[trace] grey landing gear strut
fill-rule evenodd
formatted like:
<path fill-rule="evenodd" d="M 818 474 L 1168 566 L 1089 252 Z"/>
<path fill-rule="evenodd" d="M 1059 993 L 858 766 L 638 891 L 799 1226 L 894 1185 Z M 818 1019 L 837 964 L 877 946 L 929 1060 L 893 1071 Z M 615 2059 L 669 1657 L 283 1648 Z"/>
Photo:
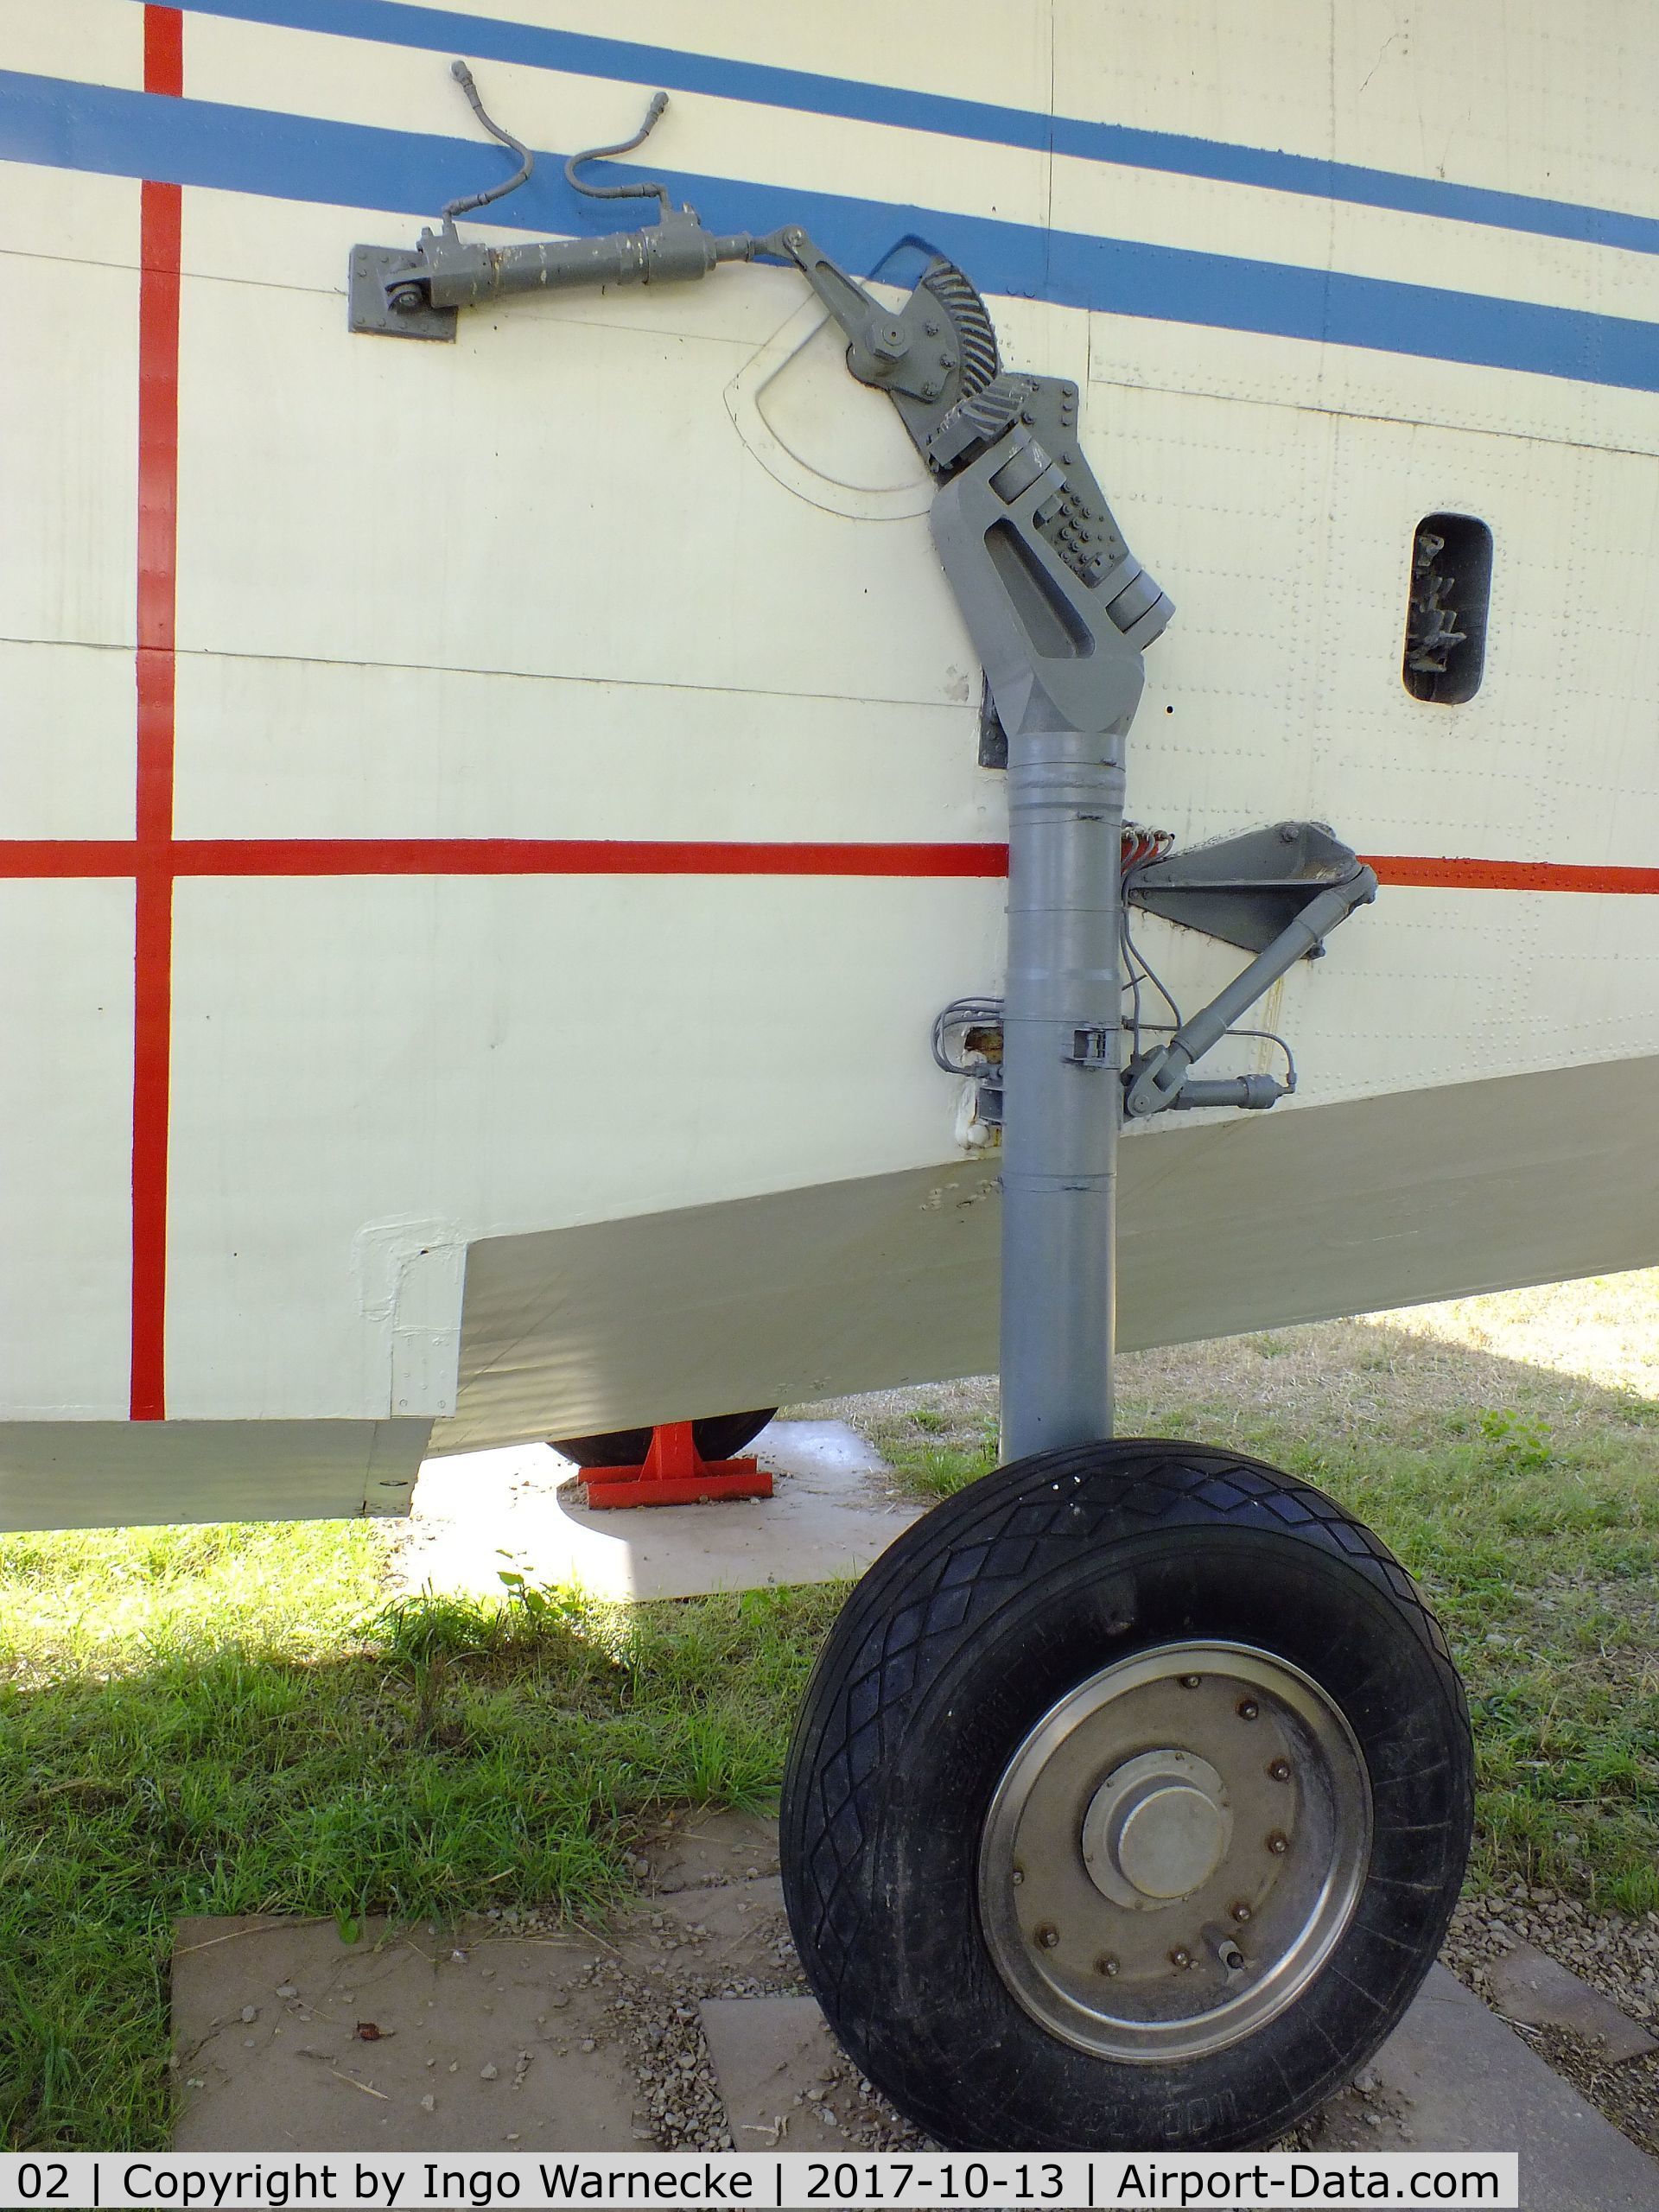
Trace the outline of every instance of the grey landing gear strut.
<path fill-rule="evenodd" d="M 935 480 L 932 537 L 978 653 L 1007 749 L 1010 855 L 1006 997 L 944 1012 L 934 1033 L 942 1064 L 973 1076 L 1002 1137 L 1001 1376 L 1005 1465 L 906 1531 L 858 1586 L 824 1647 L 794 1740 L 784 1792 L 785 1879 L 793 1934 L 815 1992 L 852 2056 L 906 2113 L 944 2144 L 980 2148 L 1228 2147 L 1272 2139 L 1350 2077 L 1400 2018 L 1434 1956 L 1458 1893 L 1472 1822 L 1468 1718 L 1444 1642 L 1409 1579 L 1377 1540 L 1316 1490 L 1229 1450 L 1112 1438 L 1116 1154 L 1122 1122 L 1169 1110 L 1274 1105 L 1294 1077 L 1200 1077 L 1194 1065 L 1273 984 L 1376 891 L 1374 875 L 1323 826 L 1287 822 L 1182 854 L 1125 830 L 1125 743 L 1142 690 L 1142 658 L 1174 610 L 1128 550 L 1079 444 L 1077 385 L 1004 367 L 985 303 L 957 267 L 939 257 L 897 310 L 868 294 L 792 225 L 763 237 L 711 234 L 659 185 L 594 185 L 565 165 L 577 192 L 658 199 L 657 221 L 607 236 L 496 248 L 460 238 L 453 219 L 523 182 L 533 157 L 486 116 L 464 65 L 454 69 L 477 116 L 522 163 L 505 184 L 449 207 L 411 251 L 357 246 L 348 272 L 353 331 L 453 339 L 459 309 L 524 292 L 699 280 L 728 262 L 793 264 L 844 332 L 850 374 L 888 395 Z M 1126 900 L 1236 945 L 1253 957 L 1212 1003 L 1147 1044 L 1136 988 L 1125 1065 Z"/>

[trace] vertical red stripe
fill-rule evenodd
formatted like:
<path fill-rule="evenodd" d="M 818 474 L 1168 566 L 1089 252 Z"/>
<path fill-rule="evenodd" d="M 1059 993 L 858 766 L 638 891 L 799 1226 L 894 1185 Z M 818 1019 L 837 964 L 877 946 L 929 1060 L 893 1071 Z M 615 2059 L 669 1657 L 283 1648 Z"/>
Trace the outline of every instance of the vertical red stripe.
<path fill-rule="evenodd" d="M 135 958 L 132 1151 L 130 1415 L 135 1421 L 164 1418 L 173 880 L 169 849 L 173 829 L 179 324 L 181 196 L 177 186 L 146 181 L 141 186 L 141 237 L 137 547 Z M 146 92 L 177 97 L 182 92 L 181 15 L 177 9 L 146 5 L 144 12 L 144 80 Z"/>
<path fill-rule="evenodd" d="M 158 5 L 145 5 L 143 29 L 144 88 L 147 92 L 177 97 L 182 96 L 182 13 L 178 8 Z"/>

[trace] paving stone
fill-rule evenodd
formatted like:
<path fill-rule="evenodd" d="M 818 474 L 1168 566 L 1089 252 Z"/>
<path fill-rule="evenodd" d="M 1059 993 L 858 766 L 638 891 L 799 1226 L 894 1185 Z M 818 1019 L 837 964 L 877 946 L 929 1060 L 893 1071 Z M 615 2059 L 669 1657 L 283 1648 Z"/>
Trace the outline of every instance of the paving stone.
<path fill-rule="evenodd" d="M 1406 2019 L 1364 2071 L 1369 2094 L 1352 2088 L 1331 2101 L 1314 2125 L 1313 2148 L 1322 2150 L 1514 2151 L 1519 2153 L 1521 2212 L 1659 2212 L 1659 2167 L 1594 2110 L 1514 2031 L 1442 1967 L 1435 1967 Z"/>
<path fill-rule="evenodd" d="M 1616 2063 L 1659 2051 L 1659 2040 L 1628 2018 L 1617 2005 L 1546 1953 L 1516 1937 L 1509 1951 L 1486 1963 L 1486 1986 L 1498 2011 L 1533 2026 L 1562 2028 L 1594 2044 L 1607 2060 Z"/>
<path fill-rule="evenodd" d="M 183 1920 L 176 1930 L 172 1983 L 174 2043 L 181 2087 L 172 2145 L 183 2152 L 269 2147 L 311 2151 L 635 2150 L 641 2116 L 632 2063 L 616 2035 L 607 1991 L 586 1978 L 601 1955 L 576 1941 L 486 1938 L 458 1944 L 367 1922 L 356 1945 L 343 1944 L 334 1924 L 253 1918 Z"/>
<path fill-rule="evenodd" d="M 737 2148 L 802 2151 L 844 2147 L 848 2141 L 833 2095 L 846 2063 L 816 2001 L 810 1997 L 770 1996 L 747 1999 L 706 2000 L 700 2008 L 705 2037 Z"/>
<path fill-rule="evenodd" d="M 672 1967 L 695 1970 L 726 1983 L 747 1981 L 766 1983 L 795 1979 L 799 1968 L 789 1938 L 780 1878 L 771 1876 L 710 1889 L 679 1891 L 655 1899 L 652 1913 L 633 1916 L 618 1936 L 617 1955 L 625 1967 L 634 1974 L 659 1974 Z"/>
<path fill-rule="evenodd" d="M 184 2087 L 174 2139 L 178 2150 L 631 2150 L 658 2138 L 663 2085 L 646 2082 L 652 2061 L 694 2005 L 736 2148 L 812 2149 L 892 2139 L 810 1998 L 769 1993 L 797 1974 L 776 1873 L 748 1874 L 776 1827 L 722 1815 L 691 1821 L 660 1841 L 658 1866 L 682 1886 L 645 1898 L 610 1943 L 518 1935 L 445 1940 L 369 1923 L 354 1946 L 327 1924 L 253 1918 L 181 1923 L 174 1964 L 174 2038 Z M 1603 2119 L 1498 2016 L 1438 1967 L 1407 2019 L 1361 2076 L 1313 2125 L 1314 2149 L 1517 2152 L 1523 2212 L 1659 2212 L 1659 2168 Z M 712 2133 L 670 2135 L 671 2141 L 722 2141 L 720 2107 L 704 2089 Z M 699 1869 L 741 1861 L 742 1879 L 699 1886 Z M 1520 1979 L 1551 1980 L 1520 1955 Z M 757 1994 L 713 1996 L 736 1985 Z"/>

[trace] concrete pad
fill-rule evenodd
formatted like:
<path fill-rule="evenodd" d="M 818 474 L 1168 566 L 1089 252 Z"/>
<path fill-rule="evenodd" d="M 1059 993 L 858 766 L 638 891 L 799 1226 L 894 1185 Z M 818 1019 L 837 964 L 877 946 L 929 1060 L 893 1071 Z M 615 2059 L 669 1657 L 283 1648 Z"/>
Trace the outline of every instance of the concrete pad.
<path fill-rule="evenodd" d="M 1519 2154 L 1522 2212 L 1655 2212 L 1659 2206 L 1659 2167 L 1583 2100 L 1519 2036 L 1443 1967 L 1434 1967 L 1408 2017 L 1359 2078 L 1366 2085 L 1332 2099 L 1314 2125 L 1311 2148 L 1320 2150 L 1516 2151 Z"/>
<path fill-rule="evenodd" d="M 594 1513 L 559 1491 L 580 1471 L 543 1445 L 441 1457 L 424 1465 L 393 1567 L 397 1587 L 412 1592 L 428 1586 L 444 1593 L 499 1595 L 504 1568 L 543 1585 L 577 1584 L 596 1595 L 621 1599 L 683 1597 L 776 1585 L 823 1582 L 860 1573 L 925 1508 L 895 1494 L 879 1456 L 844 1422 L 773 1422 L 749 1449 L 776 1478 L 773 1498 Z"/>
<path fill-rule="evenodd" d="M 736 2149 L 854 2153 L 938 2148 L 873 2090 L 836 2041 L 810 1996 L 771 1994 L 739 1999 L 706 1999 L 698 2008 L 703 2042 Z"/>
<path fill-rule="evenodd" d="M 559 1938 L 448 1942 L 368 1923 L 356 1945 L 343 1944 L 334 1924 L 253 1918 L 183 1920 L 176 1930 L 172 1981 L 174 2040 L 181 2088 L 172 2145 L 180 2152 L 243 2151 L 253 2146 L 315 2151 L 635 2150 L 644 2127 L 633 2064 L 616 2031 L 607 1988 L 589 1978 L 600 1955 L 588 1945 Z"/>
<path fill-rule="evenodd" d="M 1499 2012 L 1533 2026 L 1561 2028 L 1592 2044 L 1607 2060 L 1614 2063 L 1659 2051 L 1659 2040 L 1622 2012 L 1611 2001 L 1547 1954 L 1519 1938 L 1512 1938 L 1510 1951 L 1487 1963 L 1485 1986 Z"/>
<path fill-rule="evenodd" d="M 843 2147 L 849 2141 L 833 2094 L 847 2063 L 815 1999 L 808 1996 L 705 2000 L 700 2007 L 703 2031 L 736 2148 L 810 2151 Z"/>
<path fill-rule="evenodd" d="M 369 1924 L 358 1945 L 342 1945 L 334 1925 L 252 1919 L 181 1923 L 174 1965 L 175 2038 L 183 2088 L 174 2142 L 180 2150 L 629 2150 L 649 2139 L 705 2145 L 729 2139 L 738 2148 L 870 2148 L 912 2139 L 893 2133 L 896 2117 L 864 2092 L 810 1997 L 779 1995 L 798 1975 L 776 1872 L 776 1823 L 723 1813 L 668 1823 L 648 1851 L 662 1886 L 604 1944 L 561 1936 L 483 1935 L 452 1942 Z M 1524 2212 L 1659 2212 L 1659 2168 L 1590 2106 L 1497 2014 L 1439 1967 L 1405 2021 L 1352 2088 L 1332 2101 L 1308 2130 L 1313 2150 L 1517 2151 Z"/>
<path fill-rule="evenodd" d="M 637 1916 L 618 1934 L 616 1955 L 626 1971 L 637 1976 L 692 1971 L 714 1980 L 723 1993 L 735 1986 L 743 1992 L 799 1972 L 789 1933 L 780 1879 L 774 1876 L 714 1888 L 682 1890 L 653 1900 L 652 1912 Z"/>

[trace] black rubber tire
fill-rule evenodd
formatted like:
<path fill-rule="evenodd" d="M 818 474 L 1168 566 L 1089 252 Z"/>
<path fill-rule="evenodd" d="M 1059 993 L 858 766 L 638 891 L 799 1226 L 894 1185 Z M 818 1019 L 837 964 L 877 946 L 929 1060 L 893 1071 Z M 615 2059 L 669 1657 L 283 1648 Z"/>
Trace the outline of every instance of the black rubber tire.
<path fill-rule="evenodd" d="M 1472 1753 L 1465 1700 L 1444 1638 L 1412 1580 L 1380 1541 L 1320 1491 L 1236 1452 L 1166 1440 L 1121 1440 L 1030 1457 L 969 1485 L 907 1530 L 863 1577 L 821 1653 L 791 1746 L 783 1797 L 783 1874 L 791 1930 L 815 1994 L 853 2060 L 913 2123 L 949 2148 L 983 2150 L 1227 2150 L 1270 2142 L 1352 2077 L 1403 2014 L 1434 1959 L 1459 1891 L 1472 1830 Z M 1025 2012 L 1000 1977 L 980 1931 L 976 1868 L 982 1828 L 996 1783 L 1024 1735 L 1060 1697 L 1114 1661 L 1163 1643 L 1191 1640 L 1254 1643 L 1302 1669 L 1338 1703 L 1363 1751 L 1374 1797 L 1370 1866 L 1351 1920 L 1324 1967 L 1292 2006 L 1234 2047 L 1179 2064 L 1115 2063 L 1064 2044 Z"/>
<path fill-rule="evenodd" d="M 648 1427 L 570 1439 L 549 1439 L 551 1448 L 584 1469 L 643 1465 L 652 1440 L 652 1430 Z M 773 1418 L 776 1408 L 698 1419 L 693 1421 L 694 1443 L 701 1459 L 714 1463 L 739 1454 Z"/>

